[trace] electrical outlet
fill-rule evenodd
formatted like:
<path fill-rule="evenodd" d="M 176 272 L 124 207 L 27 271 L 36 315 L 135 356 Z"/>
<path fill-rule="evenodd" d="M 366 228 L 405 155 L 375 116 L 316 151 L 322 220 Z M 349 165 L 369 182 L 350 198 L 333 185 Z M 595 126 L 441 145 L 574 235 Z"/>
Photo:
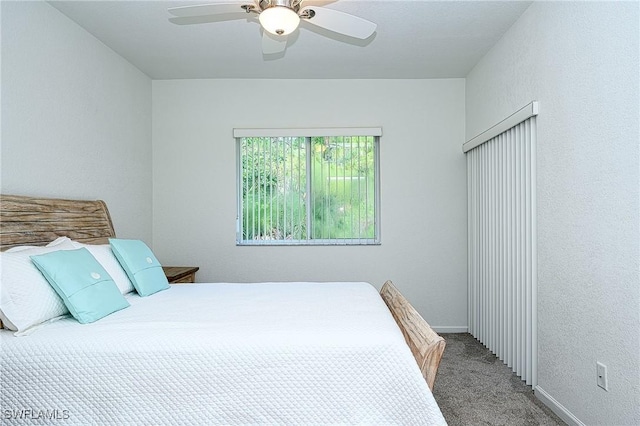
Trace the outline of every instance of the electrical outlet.
<path fill-rule="evenodd" d="M 606 365 L 603 364 L 599 362 L 597 362 L 597 385 L 602 388 L 606 391 L 608 391 L 608 386 L 607 369 Z"/>

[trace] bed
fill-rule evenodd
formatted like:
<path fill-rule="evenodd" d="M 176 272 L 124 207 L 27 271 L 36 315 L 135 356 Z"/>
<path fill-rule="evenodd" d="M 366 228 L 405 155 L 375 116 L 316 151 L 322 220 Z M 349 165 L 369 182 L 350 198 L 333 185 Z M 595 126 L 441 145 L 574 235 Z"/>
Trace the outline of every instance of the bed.
<path fill-rule="evenodd" d="M 19 424 L 153 424 L 446 424 L 431 392 L 445 343 L 389 281 L 379 293 L 369 283 L 299 283 L 215 283 L 181 284 L 147 297 L 139 297 L 135 291 L 125 295 L 130 306 L 91 324 L 80 324 L 68 314 L 43 323 L 24 335 L 4 329 L 0 331 L 1 412 L 3 421 Z M 104 244 L 116 234 L 104 201 L 64 200 L 3 195 L 0 199 L 0 242 L 2 251 L 19 246 L 44 246 L 62 235 L 85 244 Z"/>

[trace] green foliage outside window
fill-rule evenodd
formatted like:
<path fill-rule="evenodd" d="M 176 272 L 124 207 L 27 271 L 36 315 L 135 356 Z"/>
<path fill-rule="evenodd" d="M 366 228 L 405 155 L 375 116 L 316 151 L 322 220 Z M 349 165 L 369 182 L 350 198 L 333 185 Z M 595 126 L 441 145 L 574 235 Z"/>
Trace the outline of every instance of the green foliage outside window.
<path fill-rule="evenodd" d="M 304 243 L 310 240 L 322 240 L 375 239 L 376 225 L 375 221 L 376 149 L 374 137 L 285 137 L 242 138 L 240 142 L 242 199 L 242 241 L 252 241 L 279 240 Z"/>

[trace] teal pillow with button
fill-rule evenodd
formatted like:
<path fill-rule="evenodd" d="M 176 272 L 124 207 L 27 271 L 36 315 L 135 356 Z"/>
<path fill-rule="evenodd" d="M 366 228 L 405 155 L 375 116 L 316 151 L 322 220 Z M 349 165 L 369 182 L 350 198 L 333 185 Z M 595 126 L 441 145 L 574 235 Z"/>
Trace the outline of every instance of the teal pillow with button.
<path fill-rule="evenodd" d="M 160 291 L 170 288 L 168 281 L 160 263 L 149 248 L 143 241 L 137 240 L 115 239 L 109 239 L 110 244 L 113 252 L 130 279 L 139 295 L 143 297 L 148 296 Z"/>
<path fill-rule="evenodd" d="M 81 323 L 92 323 L 112 313 L 130 306 L 110 276 L 86 248 L 74 250 L 62 250 L 40 255 L 29 256 L 33 263 L 41 272 L 66 305 L 72 315 Z"/>

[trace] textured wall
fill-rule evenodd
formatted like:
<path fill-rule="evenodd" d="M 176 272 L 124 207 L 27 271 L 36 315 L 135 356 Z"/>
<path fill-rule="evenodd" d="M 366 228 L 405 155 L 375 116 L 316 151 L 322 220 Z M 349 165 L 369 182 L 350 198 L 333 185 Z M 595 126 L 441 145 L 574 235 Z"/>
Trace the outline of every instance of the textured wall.
<path fill-rule="evenodd" d="M 151 80 L 46 2 L 2 2 L 2 106 L 1 189 L 3 193 L 39 196 L 96 199 L 104 199 L 109 207 L 118 236 L 142 238 L 151 243 Z"/>
<path fill-rule="evenodd" d="M 532 5 L 468 76 L 466 84 L 466 137 L 471 138 L 532 100 L 540 101 L 538 124 L 538 165 L 539 387 L 577 419 L 587 424 L 640 424 L 640 367 L 639 188 L 639 99 L 638 69 L 639 4 L 635 2 L 588 3 L 582 2 L 539 2 Z M 610 391 L 606 392 L 596 386 L 596 359 L 608 366 Z"/>
<path fill-rule="evenodd" d="M 466 327 L 466 193 L 465 160 L 460 148 L 464 137 L 464 79 L 444 80 L 170 80 L 153 82 L 154 246 L 162 261 L 178 264 L 196 264 L 202 268 L 197 277 L 198 281 L 324 281 L 335 280 L 368 281 L 377 286 L 391 278 L 433 326 Z M 235 247 L 236 195 L 236 175 L 234 127 L 353 127 L 382 125 L 381 152 L 381 194 L 382 246 L 361 247 Z"/>

